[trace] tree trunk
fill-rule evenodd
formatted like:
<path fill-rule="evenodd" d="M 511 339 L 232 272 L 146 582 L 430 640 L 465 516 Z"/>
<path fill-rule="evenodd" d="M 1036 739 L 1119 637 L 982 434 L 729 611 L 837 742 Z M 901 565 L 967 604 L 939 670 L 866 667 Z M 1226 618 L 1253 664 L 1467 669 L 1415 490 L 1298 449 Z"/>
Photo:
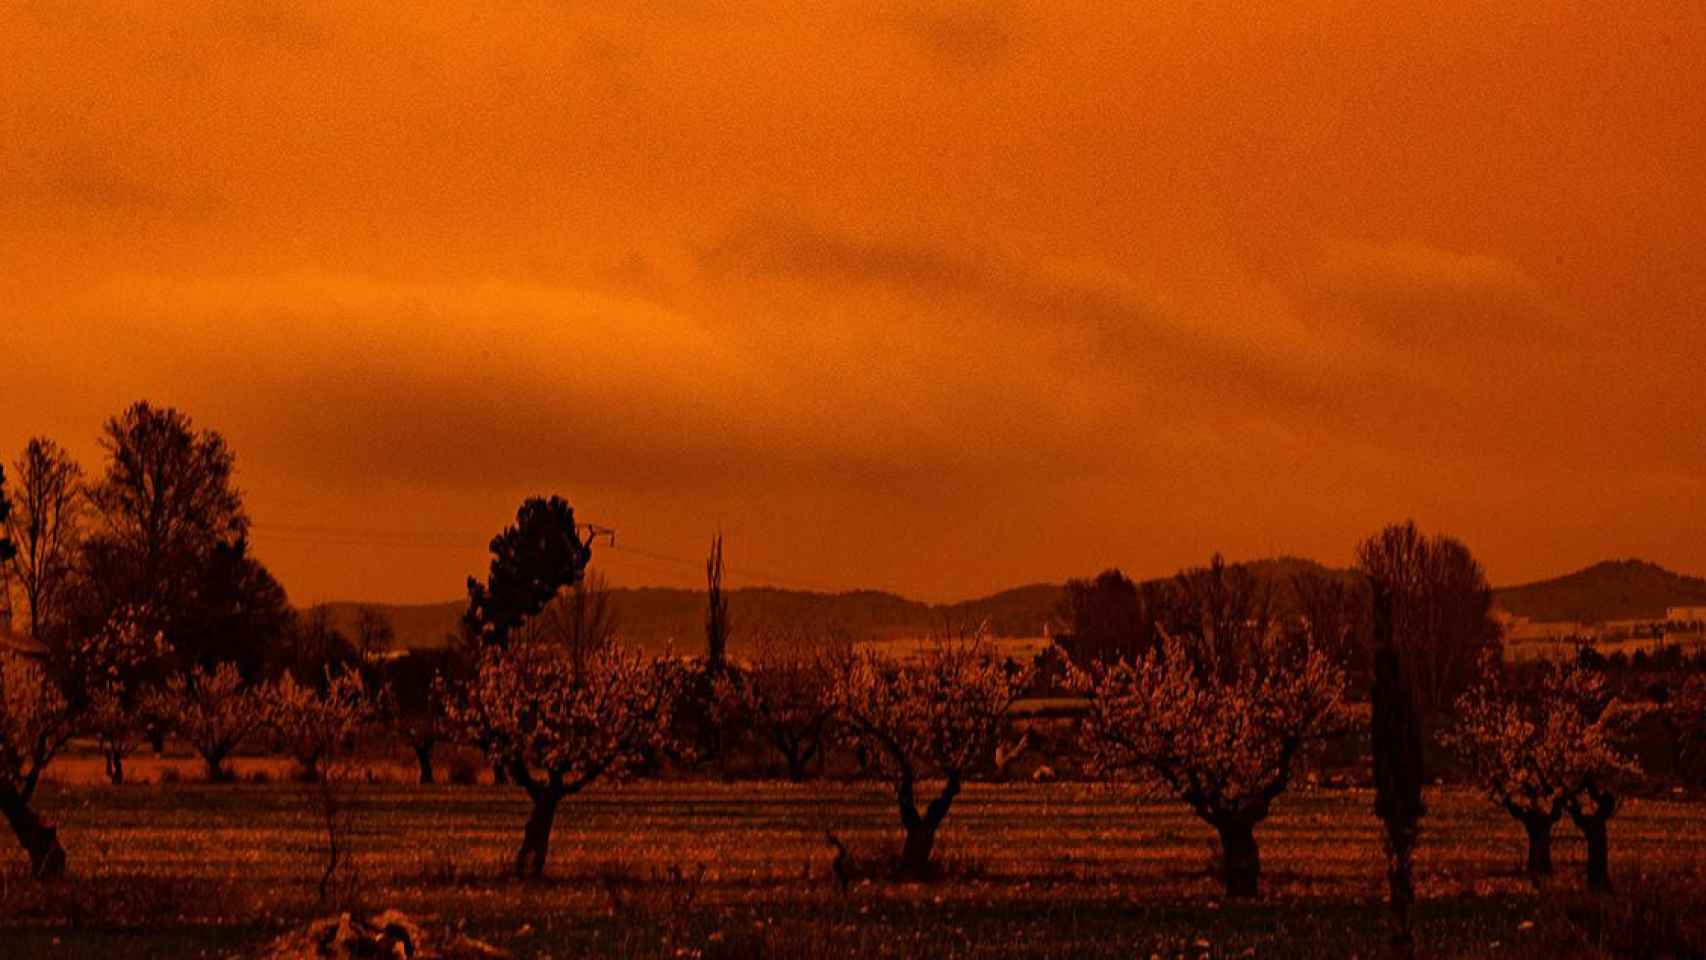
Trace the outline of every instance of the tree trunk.
<path fill-rule="evenodd" d="M 235 780 L 235 774 L 226 763 L 227 753 L 219 751 L 203 753 L 204 766 L 206 775 L 209 782 L 216 783 L 227 783 Z"/>
<path fill-rule="evenodd" d="M 789 781 L 800 784 L 806 780 L 809 755 L 799 751 L 784 751 Z"/>
<path fill-rule="evenodd" d="M 433 764 L 433 744 L 416 744 L 413 748 L 417 759 L 419 775 L 418 782 L 424 785 L 430 785 L 435 783 L 435 772 Z"/>
<path fill-rule="evenodd" d="M 1240 818 L 1218 818 L 1214 824 L 1220 839 L 1222 850 L 1222 877 L 1226 895 L 1230 898 L 1256 898 L 1259 894 L 1260 861 L 1258 847 L 1253 834 L 1253 825 Z"/>
<path fill-rule="evenodd" d="M 1609 873 L 1608 823 L 1619 806 L 1618 797 L 1614 791 L 1591 781 L 1585 785 L 1582 794 L 1572 798 L 1567 808 L 1572 819 L 1584 836 L 1587 848 L 1586 877 L 1588 890 L 1597 893 L 1610 893 L 1612 889 Z"/>
<path fill-rule="evenodd" d="M 1527 872 L 1532 882 L 1537 886 L 1552 875 L 1553 870 L 1551 854 L 1551 833 L 1553 822 L 1549 817 L 1532 815 L 1522 819 L 1528 837 Z"/>
<path fill-rule="evenodd" d="M 1403 955 L 1408 955 L 1413 939 L 1410 911 L 1415 899 L 1413 876 L 1413 855 L 1419 832 L 1413 822 L 1388 821 L 1385 825 L 1385 847 L 1389 893 L 1389 906 L 1393 922 L 1392 944 Z"/>
<path fill-rule="evenodd" d="M 1587 858 L 1586 865 L 1588 890 L 1598 893 L 1609 893 L 1613 888 L 1609 877 L 1607 824 L 1605 820 L 1596 818 L 1591 820 L 1585 819 L 1578 824 L 1584 835 L 1587 847 Z"/>
<path fill-rule="evenodd" d="M 536 880 L 542 877 L 548 856 L 550 837 L 557 809 L 563 794 L 560 789 L 541 787 L 532 791 L 533 807 L 525 828 L 523 841 L 515 861 L 515 877 L 520 880 Z"/>
<path fill-rule="evenodd" d="M 926 881 L 932 878 L 931 860 L 937 827 L 921 819 L 918 823 L 907 828 L 901 859 L 896 871 L 896 878 L 909 881 Z"/>
<path fill-rule="evenodd" d="M 116 750 L 110 749 L 105 752 L 106 772 L 112 785 L 122 785 L 124 781 L 124 758 L 122 753 Z"/>
<path fill-rule="evenodd" d="M 56 881 L 63 878 L 66 868 L 66 855 L 58 840 L 56 828 L 41 819 L 22 796 L 12 789 L 0 789 L 0 807 L 22 847 L 30 859 L 32 876 L 39 881 Z"/>
<path fill-rule="evenodd" d="M 913 800 L 913 786 L 910 781 L 902 783 L 899 795 L 901 816 L 906 835 L 901 857 L 895 873 L 897 880 L 927 882 L 935 877 L 931 860 L 936 834 L 960 788 L 958 775 L 950 775 L 940 795 L 930 803 L 922 815 L 918 813 Z"/>

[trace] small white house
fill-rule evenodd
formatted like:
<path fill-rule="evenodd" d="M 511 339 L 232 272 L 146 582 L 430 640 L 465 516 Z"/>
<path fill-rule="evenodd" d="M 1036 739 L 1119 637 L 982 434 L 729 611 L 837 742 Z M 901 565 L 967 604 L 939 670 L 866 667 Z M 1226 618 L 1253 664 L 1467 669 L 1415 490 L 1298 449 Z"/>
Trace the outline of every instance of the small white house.
<path fill-rule="evenodd" d="M 1697 623 L 1706 622 L 1706 605 L 1691 605 L 1691 606 L 1668 607 L 1665 619 L 1671 623 Z"/>

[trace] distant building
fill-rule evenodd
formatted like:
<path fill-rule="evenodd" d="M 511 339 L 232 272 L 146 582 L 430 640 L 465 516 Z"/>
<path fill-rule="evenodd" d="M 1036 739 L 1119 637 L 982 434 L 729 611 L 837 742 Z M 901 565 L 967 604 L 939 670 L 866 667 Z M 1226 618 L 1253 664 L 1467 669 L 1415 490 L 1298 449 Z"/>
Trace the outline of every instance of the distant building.
<path fill-rule="evenodd" d="M 1685 606 L 1671 607 L 1667 609 L 1665 620 L 1671 623 L 1687 624 L 1692 623 L 1706 623 L 1706 605 Z"/>

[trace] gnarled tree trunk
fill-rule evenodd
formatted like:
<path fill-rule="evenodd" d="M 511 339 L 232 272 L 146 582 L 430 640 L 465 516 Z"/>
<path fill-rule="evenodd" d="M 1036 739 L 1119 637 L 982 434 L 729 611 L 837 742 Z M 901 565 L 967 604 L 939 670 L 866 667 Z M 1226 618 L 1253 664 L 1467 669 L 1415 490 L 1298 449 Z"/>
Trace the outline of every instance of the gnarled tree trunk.
<path fill-rule="evenodd" d="M 413 747 L 418 766 L 418 783 L 428 785 L 435 783 L 435 772 L 433 764 L 433 744 L 429 743 L 423 744 L 416 743 Z"/>
<path fill-rule="evenodd" d="M 111 784 L 116 786 L 124 784 L 124 754 L 120 751 L 109 748 L 105 753 L 105 762 L 106 772 Z"/>
<path fill-rule="evenodd" d="M 214 749 L 202 752 L 206 777 L 209 782 L 216 783 L 226 783 L 234 781 L 236 777 L 235 773 L 230 767 L 228 763 L 229 750 Z"/>
<path fill-rule="evenodd" d="M 1371 753 L 1376 792 L 1375 813 L 1382 820 L 1389 892 L 1389 908 L 1393 923 L 1391 942 L 1398 956 L 1409 956 L 1413 949 L 1411 910 L 1414 903 L 1413 855 L 1420 831 L 1420 821 L 1425 812 L 1422 790 L 1424 773 L 1420 724 L 1411 690 L 1404 677 L 1394 634 L 1394 597 L 1392 585 L 1377 578 L 1371 582 L 1373 633 L 1375 652 L 1372 691 Z"/>
<path fill-rule="evenodd" d="M 38 816 L 24 796 L 9 788 L 0 788 L 0 807 L 22 847 L 30 859 L 32 876 L 39 881 L 56 881 L 64 876 L 66 868 L 66 856 L 59 842 L 56 829 Z"/>
<path fill-rule="evenodd" d="M 1613 890 L 1609 874 L 1609 851 L 1608 822 L 1617 810 L 1617 798 L 1613 792 L 1590 785 L 1584 791 L 1593 805 L 1587 807 L 1579 798 L 1572 801 L 1568 808 L 1572 819 L 1583 834 L 1587 846 L 1586 879 L 1588 890 L 1598 893 L 1608 893 Z"/>
<path fill-rule="evenodd" d="M 564 793 L 561 788 L 550 784 L 539 784 L 528 788 L 533 802 L 532 809 L 524 830 L 523 840 L 515 861 L 515 877 L 520 880 L 536 880 L 542 878 L 548 857 L 550 838 L 556 813 Z"/>
<path fill-rule="evenodd" d="M 1538 886 L 1552 875 L 1553 869 L 1551 854 L 1551 831 L 1555 819 L 1542 814 L 1529 814 L 1520 818 L 1528 838 L 1528 849 L 1526 863 L 1526 870 L 1531 881 Z"/>
<path fill-rule="evenodd" d="M 1253 834 L 1254 824 L 1243 818 L 1234 816 L 1218 816 L 1212 822 L 1220 838 L 1222 853 L 1222 879 L 1226 895 L 1230 898 L 1256 898 L 1259 894 L 1260 860 L 1258 847 Z"/>
<path fill-rule="evenodd" d="M 898 789 L 899 809 L 906 834 L 901 856 L 895 872 L 896 880 L 923 882 L 934 878 L 932 855 L 936 834 L 961 786 L 959 775 L 950 774 L 941 794 L 920 814 L 914 802 L 913 785 L 910 779 L 903 779 Z"/>

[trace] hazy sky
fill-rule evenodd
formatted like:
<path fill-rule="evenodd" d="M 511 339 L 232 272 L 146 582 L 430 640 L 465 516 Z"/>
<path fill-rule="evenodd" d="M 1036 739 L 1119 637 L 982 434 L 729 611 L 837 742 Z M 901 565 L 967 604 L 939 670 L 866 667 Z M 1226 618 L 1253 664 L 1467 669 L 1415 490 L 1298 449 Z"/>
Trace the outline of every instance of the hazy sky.
<path fill-rule="evenodd" d="M 180 406 L 233 441 L 262 556 L 297 598 L 448 599 L 525 493 L 562 491 L 585 517 L 621 531 L 595 561 L 618 583 L 694 583 L 711 532 L 725 530 L 733 581 L 884 587 L 940 599 L 1119 566 L 1154 575 L 1206 557 L 1296 553 L 1344 564 L 1359 536 L 1406 515 L 1465 538 L 1504 583 L 1628 554 L 1706 572 L 1706 8 L 1698 0 L 1612 4 L 1463 0 L 1286 3 L 745 2 L 183 3 L 0 0 L 0 437 L 8 464 L 30 433 L 54 435 L 95 467 L 100 422 L 138 397 Z"/>

